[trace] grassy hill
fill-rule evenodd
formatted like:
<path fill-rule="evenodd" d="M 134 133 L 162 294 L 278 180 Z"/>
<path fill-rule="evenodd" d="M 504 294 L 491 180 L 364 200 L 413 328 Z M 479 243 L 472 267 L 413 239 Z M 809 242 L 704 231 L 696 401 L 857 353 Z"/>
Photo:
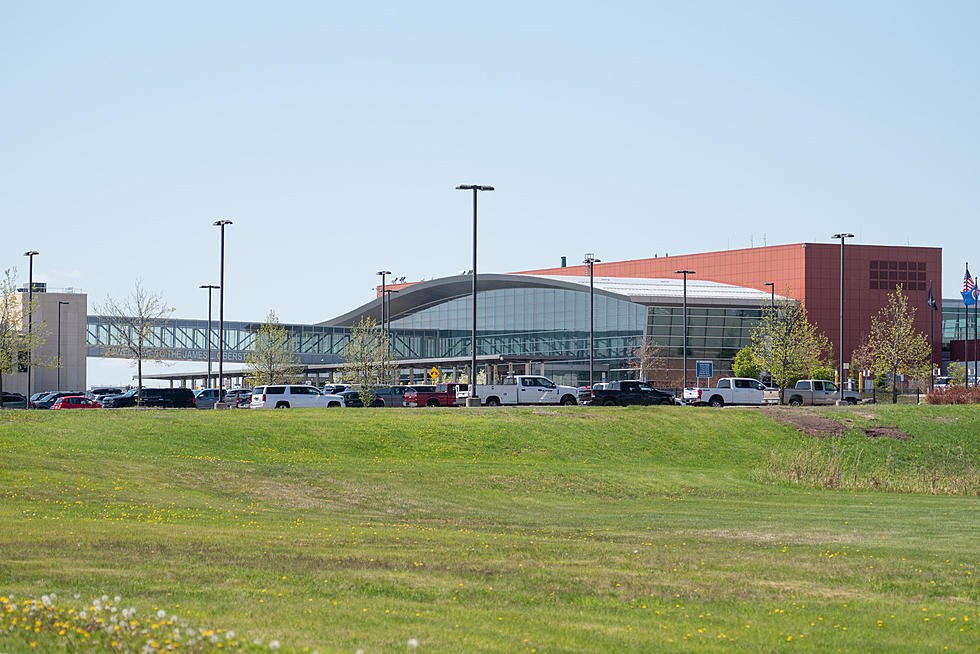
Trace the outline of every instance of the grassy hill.
<path fill-rule="evenodd" d="M 872 651 L 975 651 L 980 617 L 980 497 L 980 418 L 972 407 L 880 407 L 817 411 L 847 425 L 845 438 L 815 440 L 757 410 L 662 407 L 626 409 L 551 408 L 451 410 L 0 412 L 0 592 L 22 600 L 55 591 L 63 603 L 109 594 L 149 615 L 158 610 L 235 632 L 242 642 L 279 640 L 284 651 L 406 651 L 409 638 L 419 640 L 418 651 Z M 32 651 L 29 636 L 5 634 L 0 620 L 0 652 Z M 912 439 L 868 438 L 861 429 L 873 425 L 893 425 Z"/>

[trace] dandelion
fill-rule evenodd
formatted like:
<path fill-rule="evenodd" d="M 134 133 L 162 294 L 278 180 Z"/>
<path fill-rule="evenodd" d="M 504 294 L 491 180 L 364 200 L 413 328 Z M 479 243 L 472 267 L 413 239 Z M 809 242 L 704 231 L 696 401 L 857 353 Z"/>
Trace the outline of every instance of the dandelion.
<path fill-rule="evenodd" d="M 279 649 L 280 646 L 279 641 L 275 640 L 271 640 L 269 644 L 269 648 L 274 651 Z"/>
<path fill-rule="evenodd" d="M 407 642 L 408 647 L 410 650 L 414 650 L 418 647 L 418 643 L 417 639 L 414 638 L 410 638 Z"/>
<path fill-rule="evenodd" d="M 157 617 L 161 619 L 165 618 L 166 614 L 165 610 L 161 609 L 157 611 Z"/>

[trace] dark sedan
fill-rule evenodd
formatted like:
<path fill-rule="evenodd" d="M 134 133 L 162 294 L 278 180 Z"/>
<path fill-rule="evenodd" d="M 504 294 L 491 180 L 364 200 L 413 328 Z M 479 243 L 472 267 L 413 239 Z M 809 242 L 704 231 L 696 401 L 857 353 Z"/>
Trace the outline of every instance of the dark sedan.
<path fill-rule="evenodd" d="M 3 392 L 0 401 L 0 406 L 4 409 L 26 409 L 28 404 L 27 398 L 20 394 L 16 393 L 11 393 Z"/>

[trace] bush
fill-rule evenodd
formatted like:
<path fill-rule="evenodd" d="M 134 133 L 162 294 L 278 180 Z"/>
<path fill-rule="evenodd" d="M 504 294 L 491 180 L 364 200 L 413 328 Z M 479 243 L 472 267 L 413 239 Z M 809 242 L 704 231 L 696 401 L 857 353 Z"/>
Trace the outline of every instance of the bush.
<path fill-rule="evenodd" d="M 930 404 L 976 404 L 980 403 L 980 387 L 951 386 L 945 389 L 936 389 L 930 392 L 926 396 L 926 401 Z"/>

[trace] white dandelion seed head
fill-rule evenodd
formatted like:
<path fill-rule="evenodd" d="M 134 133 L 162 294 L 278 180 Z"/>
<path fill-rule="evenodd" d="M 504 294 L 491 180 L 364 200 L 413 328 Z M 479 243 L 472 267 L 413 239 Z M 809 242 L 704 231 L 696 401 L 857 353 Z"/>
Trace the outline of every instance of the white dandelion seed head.
<path fill-rule="evenodd" d="M 79 617 L 84 620 L 85 618 L 86 620 L 88 616 L 87 612 L 83 610 L 79 613 Z"/>
<path fill-rule="evenodd" d="M 355 654 L 364 654 L 364 650 L 362 649 L 357 649 L 355 652 Z"/>
<path fill-rule="evenodd" d="M 279 649 L 280 645 L 279 641 L 275 640 L 273 640 L 269 642 L 269 648 L 274 651 Z"/>
<path fill-rule="evenodd" d="M 51 603 L 51 599 L 48 594 L 47 596 L 46 594 L 41 596 L 41 601 L 44 606 L 51 606 L 52 602 Z"/>
<path fill-rule="evenodd" d="M 417 648 L 418 647 L 418 643 L 417 639 L 414 638 L 410 638 L 407 642 L 409 649 L 413 650 Z"/>
<path fill-rule="evenodd" d="M 76 593 L 73 595 L 74 599 L 78 599 L 80 598 L 80 594 L 78 593 Z"/>
<path fill-rule="evenodd" d="M 231 630 L 230 630 L 225 633 L 226 639 L 233 639 L 235 636 L 235 632 Z"/>
<path fill-rule="evenodd" d="M 119 603 L 121 601 L 121 597 L 119 595 L 115 595 L 117 596 L 114 596 L 114 601 L 115 603 Z"/>
<path fill-rule="evenodd" d="M 109 598 L 107 594 L 103 594 L 101 598 L 102 600 L 107 602 Z"/>
<path fill-rule="evenodd" d="M 57 594 L 53 592 L 51 593 L 50 594 L 50 598 L 53 600 L 57 598 Z"/>
<path fill-rule="evenodd" d="M 157 611 L 157 617 L 161 619 L 165 618 L 166 614 L 165 610 L 161 609 Z"/>

